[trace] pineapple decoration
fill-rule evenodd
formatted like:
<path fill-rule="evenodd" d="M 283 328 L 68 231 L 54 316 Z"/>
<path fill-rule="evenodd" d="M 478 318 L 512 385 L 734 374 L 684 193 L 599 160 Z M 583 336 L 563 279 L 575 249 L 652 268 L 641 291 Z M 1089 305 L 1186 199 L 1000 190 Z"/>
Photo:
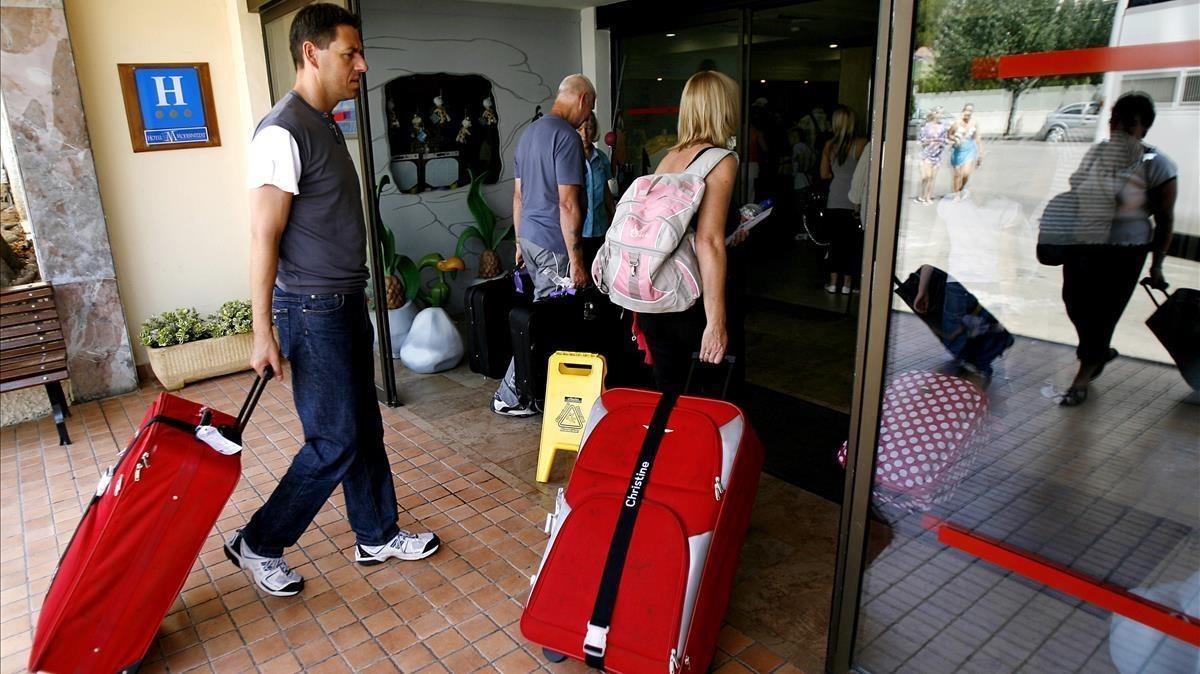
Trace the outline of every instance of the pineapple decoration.
<path fill-rule="evenodd" d="M 384 275 L 386 308 L 390 310 L 399 309 L 407 302 L 416 298 L 420 289 L 419 270 L 409 257 L 402 255 L 397 255 L 395 237 L 391 230 L 384 224 L 381 215 L 377 212 L 376 220 L 378 227 L 378 233 L 383 253 L 383 270 Z M 378 208 L 379 199 L 385 186 L 390 183 L 390 177 L 385 175 L 381 178 L 376 191 L 376 207 Z"/>
<path fill-rule="evenodd" d="M 497 228 L 495 216 L 481 195 L 481 186 L 487 174 L 472 176 L 471 184 L 467 199 L 467 205 L 476 221 L 476 225 L 467 227 L 459 236 L 454 257 L 462 257 L 467 243 L 474 239 L 478 239 L 484 247 L 479 259 L 478 277 L 482 279 L 496 278 L 504 272 L 497 249 L 501 242 L 509 238 L 512 232 L 512 227 Z"/>

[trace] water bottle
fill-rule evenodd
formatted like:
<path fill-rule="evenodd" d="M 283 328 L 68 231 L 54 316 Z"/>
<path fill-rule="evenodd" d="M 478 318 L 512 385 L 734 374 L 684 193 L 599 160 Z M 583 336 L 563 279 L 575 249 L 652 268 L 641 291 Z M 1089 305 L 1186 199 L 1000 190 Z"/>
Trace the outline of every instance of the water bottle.
<path fill-rule="evenodd" d="M 744 223 L 756 217 L 773 205 L 773 199 L 768 198 L 758 203 L 750 203 L 746 204 L 739 209 L 739 222 Z"/>

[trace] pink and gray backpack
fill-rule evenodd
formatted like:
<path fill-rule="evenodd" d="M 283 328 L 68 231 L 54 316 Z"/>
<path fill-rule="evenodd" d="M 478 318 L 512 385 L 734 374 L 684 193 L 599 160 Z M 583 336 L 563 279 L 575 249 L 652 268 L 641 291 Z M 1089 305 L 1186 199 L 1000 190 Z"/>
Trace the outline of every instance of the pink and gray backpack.
<path fill-rule="evenodd" d="M 708 148 L 699 152 L 684 172 L 649 175 L 637 178 L 618 202 L 612 223 L 592 265 L 592 277 L 595 285 L 617 305 L 640 313 L 667 313 L 685 311 L 701 296 L 702 286 L 691 223 L 698 212 L 705 190 L 705 177 L 725 157 L 734 153 L 726 149 Z"/>

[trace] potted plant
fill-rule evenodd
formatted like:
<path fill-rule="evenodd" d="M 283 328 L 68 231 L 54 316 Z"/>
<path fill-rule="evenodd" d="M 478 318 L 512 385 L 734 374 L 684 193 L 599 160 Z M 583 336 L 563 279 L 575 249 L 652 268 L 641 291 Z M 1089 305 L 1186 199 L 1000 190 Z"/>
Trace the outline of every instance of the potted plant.
<path fill-rule="evenodd" d="M 251 304 L 247 301 L 236 300 L 225 303 L 212 317 L 204 318 L 193 308 L 178 309 L 150 317 L 142 326 L 139 337 L 146 348 L 152 371 L 166 390 L 176 390 L 188 383 L 248 369 L 253 344 Z"/>
<path fill-rule="evenodd" d="M 430 253 L 422 258 L 415 266 L 418 275 L 427 268 L 434 268 L 437 275 L 433 284 L 421 297 L 429 307 L 417 313 L 400 351 L 400 358 L 405 367 L 415 372 L 427 374 L 448 370 L 456 366 L 464 354 L 464 345 L 460 335 L 443 306 L 449 295 L 450 288 L 446 278 L 447 274 L 453 275 L 465 267 L 462 259 L 456 256 L 446 260 L 440 253 Z"/>
<path fill-rule="evenodd" d="M 394 234 L 384 223 L 378 205 L 384 187 L 390 183 L 390 177 L 385 175 L 380 180 L 375 193 L 376 220 L 383 256 L 383 270 L 385 285 L 385 306 L 388 311 L 388 322 L 392 348 L 392 359 L 399 358 L 400 349 L 419 308 L 415 302 L 420 290 L 420 276 L 416 266 L 409 257 L 396 254 L 396 243 Z"/>
<path fill-rule="evenodd" d="M 459 236 L 455 252 L 455 258 L 461 258 L 465 251 L 467 243 L 473 240 L 480 240 L 484 249 L 480 254 L 477 276 L 481 279 L 488 279 L 498 277 L 504 272 L 497 249 L 501 242 L 509 238 L 513 231 L 512 225 L 497 229 L 495 216 L 481 194 L 481 187 L 487 172 L 477 177 L 473 175 L 467 199 L 468 208 L 476 221 L 476 225 L 468 226 Z"/>

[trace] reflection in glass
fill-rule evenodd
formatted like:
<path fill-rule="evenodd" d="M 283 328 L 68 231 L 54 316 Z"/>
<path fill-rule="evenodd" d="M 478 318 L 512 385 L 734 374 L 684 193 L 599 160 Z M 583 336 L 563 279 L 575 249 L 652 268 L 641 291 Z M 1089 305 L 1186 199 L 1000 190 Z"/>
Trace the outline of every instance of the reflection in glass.
<path fill-rule="evenodd" d="M 1189 0 L 1128 7 L 1099 1 L 919 1 L 904 190 L 895 263 L 897 294 L 889 320 L 885 395 L 872 498 L 892 542 L 867 568 L 854 662 L 871 672 L 1044 671 L 1133 672 L 1196 671 L 1200 664 L 1200 411 L 1185 377 L 1193 357 L 1178 348 L 1200 325 L 1197 260 L 1200 111 L 1191 83 L 1198 70 L 1145 60 L 1162 44 L 1200 39 L 1200 2 Z M 1106 72 L 1056 67 L 1063 55 L 1043 53 L 1107 47 L 1136 48 L 1103 53 Z M 1161 309 L 1137 285 L 1141 278 L 1173 295 Z M 940 109 L 951 112 L 944 155 L 938 158 Z M 979 425 L 963 430 L 960 404 L 978 412 Z"/>

